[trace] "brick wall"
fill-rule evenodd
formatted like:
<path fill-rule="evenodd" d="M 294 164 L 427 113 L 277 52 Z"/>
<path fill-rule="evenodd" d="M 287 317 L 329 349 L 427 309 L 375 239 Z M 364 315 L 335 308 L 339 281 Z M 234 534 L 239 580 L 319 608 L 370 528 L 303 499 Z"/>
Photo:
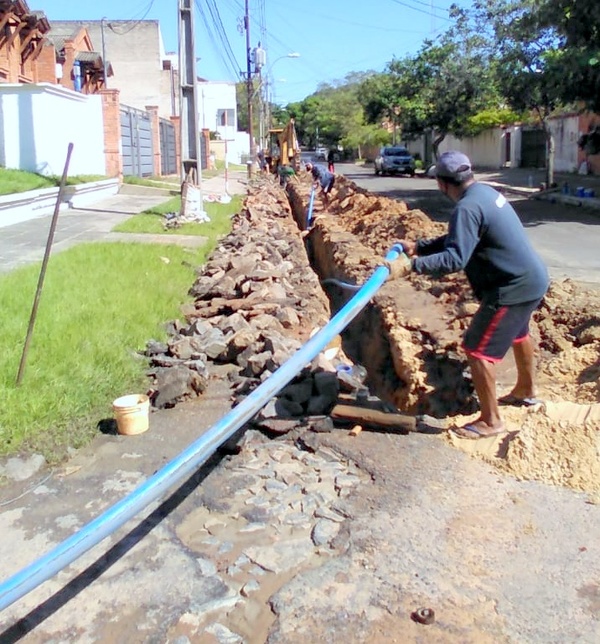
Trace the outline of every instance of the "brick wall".
<path fill-rule="evenodd" d="M 74 89 L 74 82 L 72 74 L 73 72 L 73 64 L 75 60 L 75 47 L 72 41 L 66 41 L 64 45 L 64 53 L 65 61 L 63 65 L 63 77 L 58 81 L 62 86 L 70 89 Z"/>
<path fill-rule="evenodd" d="M 21 70 L 21 59 L 19 50 L 20 42 L 18 36 L 17 38 L 10 47 L 3 46 L 0 52 L 0 71 L 4 77 L 5 82 L 14 83 L 20 82 Z"/>
<path fill-rule="evenodd" d="M 180 116 L 171 116 L 170 119 L 173 124 L 175 128 L 176 157 L 176 162 L 177 172 L 180 176 L 181 172 L 181 133 Z"/>
<path fill-rule="evenodd" d="M 41 52 L 36 61 L 36 82 L 44 82 L 56 84 L 57 83 L 56 74 L 56 56 L 54 47 L 50 45 L 44 45 Z"/>
<path fill-rule="evenodd" d="M 153 176 L 161 176 L 161 162 L 162 158 L 161 154 L 160 137 L 160 126 L 158 110 L 159 110 L 158 106 L 146 106 L 145 109 L 149 113 L 151 126 L 153 151 Z"/>
<path fill-rule="evenodd" d="M 104 130 L 104 146 L 106 169 L 107 176 L 112 177 L 117 177 L 122 181 L 123 169 L 121 151 L 120 105 L 120 94 L 119 90 L 104 89 L 100 91 L 102 98 Z"/>
<path fill-rule="evenodd" d="M 204 142 L 201 146 L 200 154 L 202 152 L 202 148 L 204 148 L 201 160 L 201 168 L 208 169 L 209 167 L 210 145 L 210 130 L 207 128 L 202 128 L 200 134 Z"/>

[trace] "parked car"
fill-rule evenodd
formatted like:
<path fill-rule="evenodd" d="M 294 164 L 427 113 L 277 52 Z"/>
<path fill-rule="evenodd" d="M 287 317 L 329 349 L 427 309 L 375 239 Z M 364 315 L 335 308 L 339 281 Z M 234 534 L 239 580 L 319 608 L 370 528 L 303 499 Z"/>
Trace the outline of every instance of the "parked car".
<path fill-rule="evenodd" d="M 415 162 L 413 157 L 405 147 L 395 146 L 391 146 L 381 148 L 378 155 L 375 159 L 374 166 L 375 175 L 396 174 L 400 173 L 414 176 L 415 172 Z"/>
<path fill-rule="evenodd" d="M 317 160 L 327 160 L 328 150 L 327 148 L 323 147 L 317 147 L 314 154 L 314 158 Z"/>

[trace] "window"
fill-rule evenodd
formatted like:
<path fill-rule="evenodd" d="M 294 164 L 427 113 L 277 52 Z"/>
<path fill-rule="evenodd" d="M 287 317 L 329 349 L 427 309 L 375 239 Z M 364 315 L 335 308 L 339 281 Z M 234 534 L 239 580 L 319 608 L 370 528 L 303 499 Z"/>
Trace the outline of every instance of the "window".
<path fill-rule="evenodd" d="M 235 126 L 235 113 L 234 109 L 218 109 L 218 121 L 220 126 Z"/>

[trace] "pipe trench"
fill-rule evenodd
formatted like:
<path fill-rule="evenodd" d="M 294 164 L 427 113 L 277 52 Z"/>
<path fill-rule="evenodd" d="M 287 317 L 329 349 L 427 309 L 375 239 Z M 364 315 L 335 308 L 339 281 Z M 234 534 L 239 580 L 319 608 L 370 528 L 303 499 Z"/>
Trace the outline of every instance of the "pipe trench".
<path fill-rule="evenodd" d="M 369 304 L 342 333 L 344 351 L 355 362 L 364 366 L 368 374 L 367 383 L 372 393 L 406 413 L 431 415 L 441 417 L 459 411 L 468 413 L 476 409 L 471 382 L 465 375 L 466 362 L 458 355 L 456 339 L 448 340 L 426 319 L 436 317 L 435 308 L 441 306 L 437 294 L 418 289 L 410 280 L 394 280 L 383 285 Z M 362 242 L 361 233 L 366 227 L 364 221 L 348 225 L 347 213 L 351 213 L 353 203 L 364 204 L 363 208 L 369 213 L 379 207 L 382 219 L 387 218 L 386 207 L 392 208 L 392 200 L 371 196 L 340 176 L 336 181 L 338 193 L 324 211 L 320 203 L 312 203 L 317 218 L 307 239 L 307 252 L 311 263 L 330 301 L 332 311 L 338 310 L 352 297 L 354 289 L 359 288 L 378 260 L 374 250 Z M 300 229 L 304 228 L 308 189 L 302 182 L 293 182 L 286 187 L 294 218 Z M 380 241 L 391 243 L 405 232 L 396 224 L 394 237 Z"/>

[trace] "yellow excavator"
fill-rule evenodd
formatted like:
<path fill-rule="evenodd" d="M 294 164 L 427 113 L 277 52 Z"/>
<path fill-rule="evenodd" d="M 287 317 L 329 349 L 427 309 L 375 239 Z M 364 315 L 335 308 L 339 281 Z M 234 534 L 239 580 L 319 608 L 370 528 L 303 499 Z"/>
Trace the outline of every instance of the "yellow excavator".
<path fill-rule="evenodd" d="M 268 151 L 267 160 L 271 172 L 277 174 L 280 166 L 290 166 L 297 171 L 300 166 L 300 148 L 297 137 L 294 119 L 292 118 L 284 128 L 277 128 L 269 129 L 268 134 Z"/>

